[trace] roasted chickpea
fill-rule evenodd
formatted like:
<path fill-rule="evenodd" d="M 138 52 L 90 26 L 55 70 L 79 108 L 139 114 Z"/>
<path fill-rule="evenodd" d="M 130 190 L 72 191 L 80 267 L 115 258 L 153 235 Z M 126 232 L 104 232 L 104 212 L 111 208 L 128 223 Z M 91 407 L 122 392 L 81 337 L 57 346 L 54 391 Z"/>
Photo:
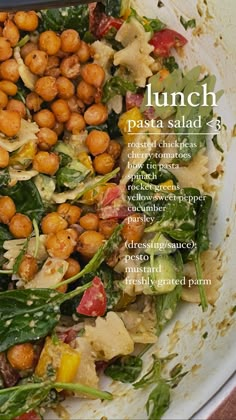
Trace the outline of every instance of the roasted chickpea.
<path fill-rule="evenodd" d="M 120 157 L 121 153 L 121 146 L 117 141 L 113 140 L 111 140 L 107 149 L 107 153 L 111 155 L 114 159 L 115 160 L 116 160 Z"/>
<path fill-rule="evenodd" d="M 85 230 L 90 230 L 97 231 L 98 229 L 99 218 L 98 217 L 95 213 L 88 213 L 81 217 L 79 222 L 81 227 Z"/>
<path fill-rule="evenodd" d="M 14 17 L 14 20 L 17 26 L 20 30 L 27 31 L 31 32 L 36 30 L 38 26 L 38 17 L 36 13 L 37 12 L 31 11 L 28 12 L 20 11 L 16 13 Z"/>
<path fill-rule="evenodd" d="M 77 89 L 77 96 L 87 105 L 93 104 L 96 92 L 96 91 L 95 87 L 94 87 L 83 80 L 78 84 Z"/>
<path fill-rule="evenodd" d="M 14 111 L 2 110 L 0 110 L 0 131 L 9 137 L 13 137 L 19 132 L 21 125 L 21 118 L 19 113 Z"/>
<path fill-rule="evenodd" d="M 75 92 L 75 88 L 73 83 L 67 78 L 63 76 L 62 76 L 57 79 L 56 83 L 58 91 L 58 96 L 62 99 L 67 99 L 71 98 L 74 94 Z"/>
<path fill-rule="evenodd" d="M 81 75 L 85 82 L 92 85 L 96 88 L 100 88 L 102 85 L 105 79 L 105 72 L 103 68 L 99 65 L 94 63 L 90 63 L 81 68 Z"/>
<path fill-rule="evenodd" d="M 0 23 L 4 23 L 7 18 L 8 18 L 8 13 L 6 12 L 0 12 Z"/>
<path fill-rule="evenodd" d="M 12 57 L 13 51 L 10 42 L 5 38 L 1 36 L 0 39 L 0 61 L 4 61 Z"/>
<path fill-rule="evenodd" d="M 7 94 L 7 95 L 11 96 L 15 96 L 17 92 L 18 88 L 17 85 L 8 80 L 1 80 L 0 83 L 0 90 L 1 90 Z"/>
<path fill-rule="evenodd" d="M 69 120 L 71 113 L 69 107 L 67 103 L 64 99 L 59 99 L 54 102 L 51 105 L 52 112 L 53 112 L 55 116 L 57 121 L 61 123 L 67 122 Z"/>
<path fill-rule="evenodd" d="M 34 277 L 36 274 L 38 270 L 37 260 L 32 256 L 28 254 L 25 254 L 19 266 L 18 273 L 21 278 L 22 279 L 27 282 L 31 281 Z"/>
<path fill-rule="evenodd" d="M 79 59 L 77 55 L 74 54 L 69 57 L 63 59 L 60 66 L 61 74 L 69 79 L 75 79 L 79 76 L 80 72 L 80 66 Z"/>
<path fill-rule="evenodd" d="M 1 168 L 6 168 L 8 166 L 9 162 L 9 154 L 7 150 L 5 150 L 1 145 L 0 148 L 0 168 L 3 169 Z"/>
<path fill-rule="evenodd" d="M 51 111 L 47 109 L 44 109 L 34 114 L 33 118 L 36 123 L 37 123 L 39 127 L 43 128 L 44 127 L 52 129 L 54 126 L 56 122 L 55 116 L 54 115 Z"/>
<path fill-rule="evenodd" d="M 86 144 L 88 148 L 90 153 L 94 156 L 98 155 L 105 152 L 108 147 L 110 142 L 110 138 L 107 132 L 105 132 L 97 130 L 92 130 L 89 134 L 86 139 Z"/>
<path fill-rule="evenodd" d="M 38 50 L 38 45 L 36 43 L 29 41 L 31 42 L 27 42 L 21 49 L 21 56 L 24 60 L 25 59 L 27 55 L 31 52 L 35 50 Z"/>
<path fill-rule="evenodd" d="M 25 343 L 23 344 L 19 344 L 15 345 L 8 350 L 7 353 L 7 358 L 9 362 L 14 369 L 20 370 L 24 370 L 32 368 L 34 364 L 35 354 L 33 345 L 30 343 Z"/>
<path fill-rule="evenodd" d="M 36 93 L 34 92 L 32 92 L 28 94 L 26 98 L 26 105 L 28 109 L 35 112 L 39 111 L 43 102 L 42 98 Z"/>
<path fill-rule="evenodd" d="M 35 92 L 44 99 L 44 101 L 50 102 L 51 101 L 55 98 L 58 92 L 57 89 L 56 82 L 56 78 L 55 78 L 51 76 L 45 76 L 40 78 L 36 81 L 35 88 Z"/>
<path fill-rule="evenodd" d="M 68 121 L 67 120 L 66 129 L 71 132 L 73 133 L 71 134 L 78 134 L 85 129 L 86 125 L 85 121 L 82 115 L 78 113 L 74 112 L 70 115 L 70 117 Z"/>
<path fill-rule="evenodd" d="M 20 34 L 19 30 L 12 20 L 7 20 L 4 25 L 3 34 L 4 37 L 9 40 L 10 43 L 12 47 L 15 47 L 18 42 L 20 38 Z"/>
<path fill-rule="evenodd" d="M 42 219 L 41 226 L 43 234 L 47 234 L 54 233 L 58 232 L 58 231 L 66 229 L 68 227 L 68 223 L 67 222 L 60 214 L 56 212 L 53 212 L 48 214 Z"/>
<path fill-rule="evenodd" d="M 72 258 L 69 258 L 66 260 L 69 264 L 68 268 L 64 276 L 64 278 L 65 280 L 75 276 L 77 274 L 81 271 L 81 269 L 80 265 L 78 261 Z"/>
<path fill-rule="evenodd" d="M 8 59 L 0 64 L 0 77 L 3 79 L 8 80 L 14 83 L 16 83 L 19 79 L 19 74 L 18 65 L 15 59 Z"/>
<path fill-rule="evenodd" d="M 60 59 L 56 56 L 48 56 L 47 66 L 44 75 L 47 76 L 51 76 L 56 78 L 60 76 L 60 71 L 59 67 L 60 63 Z"/>
<path fill-rule="evenodd" d="M 67 231 L 68 233 L 71 237 L 74 242 L 77 243 L 79 236 L 79 234 L 76 228 L 68 228 Z"/>
<path fill-rule="evenodd" d="M 20 213 L 16 213 L 11 219 L 10 221 L 9 228 L 10 231 L 14 237 L 19 239 L 22 238 L 28 238 L 32 232 L 33 230 L 33 226 L 31 221 L 28 216 L 25 215 Z"/>
<path fill-rule="evenodd" d="M 105 238 L 104 237 L 101 233 L 91 230 L 85 232 L 80 235 L 77 247 L 77 251 L 87 260 L 91 259 L 103 244 Z"/>
<path fill-rule="evenodd" d="M 38 146 L 40 150 L 48 151 L 53 146 L 57 143 L 58 137 L 55 131 L 52 130 L 46 127 L 44 127 L 40 129 L 41 130 L 37 133 L 38 141 Z"/>
<path fill-rule="evenodd" d="M 124 222 L 124 226 L 122 230 L 122 235 L 123 239 L 129 243 L 133 241 L 136 243 L 140 242 L 143 236 L 145 227 L 145 223 L 142 216 L 138 213 L 134 213 L 126 218 Z"/>
<path fill-rule="evenodd" d="M 68 30 L 64 30 L 61 35 L 61 50 L 64 52 L 69 53 L 73 53 L 77 52 L 80 46 L 80 38 L 78 32 L 72 29 L 66 29 Z"/>
<path fill-rule="evenodd" d="M 61 41 L 60 37 L 53 31 L 49 30 L 44 32 L 43 31 L 40 35 L 39 40 L 39 48 L 44 51 L 49 55 L 56 55 L 60 49 L 61 45 Z"/>
<path fill-rule="evenodd" d="M 19 113 L 22 119 L 26 117 L 26 108 L 23 102 L 15 99 L 10 99 L 7 105 L 7 108 L 5 108 L 9 111 L 14 111 Z"/>
<path fill-rule="evenodd" d="M 77 52 L 77 54 L 79 58 L 80 63 L 86 63 L 89 59 L 91 54 L 90 52 L 90 48 L 88 44 L 83 41 L 81 41 L 80 44 L 80 46 Z"/>
<path fill-rule="evenodd" d="M 39 151 L 35 156 L 33 162 L 33 169 L 41 173 L 48 175 L 54 175 L 57 171 L 59 168 L 60 159 L 59 159 L 58 155 L 44 151 Z"/>
<path fill-rule="evenodd" d="M 83 102 L 78 98 L 74 95 L 68 100 L 67 101 L 69 107 L 71 112 L 83 113 L 85 108 L 85 106 Z"/>
<path fill-rule="evenodd" d="M 70 231 L 68 230 L 60 230 L 60 231 L 54 234 L 49 234 L 46 240 L 46 247 L 48 252 L 51 257 L 66 259 L 68 259 L 73 252 L 76 244 L 76 242 L 72 236 Z"/>
<path fill-rule="evenodd" d="M 100 103 L 101 104 L 95 104 L 89 107 L 86 111 L 84 115 L 85 120 L 88 125 L 98 125 L 102 124 L 107 120 L 108 116 L 108 111 L 106 106 Z"/>
<path fill-rule="evenodd" d="M 99 223 L 99 229 L 98 229 L 100 233 L 104 235 L 105 239 L 109 239 L 110 237 L 113 233 L 115 229 L 118 225 L 118 223 L 116 219 L 109 219 L 107 220 L 100 220 Z"/>
<path fill-rule="evenodd" d="M 81 209 L 78 207 L 74 205 L 70 205 L 69 203 L 63 203 L 58 207 L 57 212 L 67 221 L 69 225 L 72 225 L 78 223 L 79 220 L 81 215 Z"/>
<path fill-rule="evenodd" d="M 114 167 L 115 163 L 114 158 L 106 152 L 95 157 L 93 163 L 95 171 L 99 174 L 104 175 L 112 171 Z"/>
<path fill-rule="evenodd" d="M 42 74 L 46 71 L 48 57 L 46 53 L 43 51 L 38 50 L 34 50 L 27 55 L 25 59 L 25 63 L 29 68 L 32 73 L 38 75 L 44 75 Z"/>
<path fill-rule="evenodd" d="M 4 224 L 9 224 L 10 222 L 10 221 L 15 214 L 16 213 L 16 209 L 15 205 L 13 201 L 10 197 L 6 196 L 2 197 L 0 197 L 0 222 Z"/>
<path fill-rule="evenodd" d="M 57 134 L 58 138 L 64 131 L 64 124 L 62 123 L 60 123 L 56 121 L 55 126 L 54 124 L 53 131 Z"/>
<path fill-rule="evenodd" d="M 6 107 L 8 102 L 8 97 L 5 92 L 4 92 L 0 90 L 0 109 L 2 109 Z"/>

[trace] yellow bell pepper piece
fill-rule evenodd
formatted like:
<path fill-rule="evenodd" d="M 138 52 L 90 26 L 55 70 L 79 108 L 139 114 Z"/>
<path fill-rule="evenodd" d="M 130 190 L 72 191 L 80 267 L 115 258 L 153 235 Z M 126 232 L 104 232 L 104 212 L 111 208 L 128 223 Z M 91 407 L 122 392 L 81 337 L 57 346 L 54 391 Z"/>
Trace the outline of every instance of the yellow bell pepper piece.
<path fill-rule="evenodd" d="M 82 200 L 83 203 L 89 205 L 93 205 L 98 203 L 102 198 L 102 197 L 106 190 L 114 186 L 116 186 L 117 185 L 112 183 L 108 183 L 105 185 L 101 185 L 89 191 L 83 195 Z"/>
<path fill-rule="evenodd" d="M 56 381 L 61 382 L 68 383 L 73 382 L 79 367 L 81 358 L 79 353 L 71 348 L 64 351 L 63 352 L 61 356 L 60 365 L 57 371 Z"/>
<path fill-rule="evenodd" d="M 94 174 L 94 170 L 91 157 L 87 154 L 89 153 L 84 152 L 80 152 L 77 157 L 78 157 L 79 161 L 87 168 L 90 170 L 91 174 Z"/>
<path fill-rule="evenodd" d="M 176 190 L 174 184 L 172 180 L 169 180 L 163 183 L 158 184 L 158 185 L 160 188 L 160 190 L 171 192 Z"/>
<path fill-rule="evenodd" d="M 23 146 L 15 152 L 11 154 L 9 162 L 9 165 L 14 166 L 16 166 L 22 169 L 24 169 L 28 168 L 31 164 L 35 156 L 37 151 L 37 147 L 35 142 L 31 141 Z"/>
<path fill-rule="evenodd" d="M 139 127 L 136 126 L 130 129 L 129 128 L 130 121 L 134 121 L 136 123 L 143 120 L 143 117 L 140 111 L 136 106 L 128 111 L 121 115 L 120 120 L 119 118 L 118 126 L 120 129 L 122 133 L 124 140 L 126 144 L 130 142 L 132 142 L 133 138 L 132 134 L 129 133 L 136 133 L 139 131 Z"/>

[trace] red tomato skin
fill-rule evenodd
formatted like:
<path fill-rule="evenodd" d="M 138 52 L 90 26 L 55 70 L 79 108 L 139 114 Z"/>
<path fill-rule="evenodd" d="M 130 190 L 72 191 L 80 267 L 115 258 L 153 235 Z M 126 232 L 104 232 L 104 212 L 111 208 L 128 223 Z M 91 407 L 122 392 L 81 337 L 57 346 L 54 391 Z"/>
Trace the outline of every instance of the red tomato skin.
<path fill-rule="evenodd" d="M 112 28 L 116 28 L 114 29 L 119 30 L 123 23 L 123 20 L 121 19 L 110 17 L 104 15 L 102 19 L 99 24 L 98 29 L 97 27 L 96 34 L 98 38 L 100 38 L 104 37 L 109 31 Z"/>
<path fill-rule="evenodd" d="M 41 416 L 33 410 L 27 413 L 24 413 L 19 416 L 18 416 L 12 420 L 41 420 Z"/>
<path fill-rule="evenodd" d="M 163 57 L 169 57 L 170 55 L 170 51 L 173 47 L 174 48 L 182 47 L 188 42 L 186 38 L 179 33 L 170 29 L 163 29 L 162 31 L 156 32 L 152 38 L 149 43 L 154 46 L 154 52 L 153 50 L 154 55 L 155 55 Z"/>
<path fill-rule="evenodd" d="M 105 289 L 103 284 L 100 278 L 96 276 L 92 282 L 92 286 L 84 292 L 83 296 L 77 309 L 77 313 L 84 315 L 93 317 L 102 316 L 105 314 L 107 306 L 107 299 Z"/>

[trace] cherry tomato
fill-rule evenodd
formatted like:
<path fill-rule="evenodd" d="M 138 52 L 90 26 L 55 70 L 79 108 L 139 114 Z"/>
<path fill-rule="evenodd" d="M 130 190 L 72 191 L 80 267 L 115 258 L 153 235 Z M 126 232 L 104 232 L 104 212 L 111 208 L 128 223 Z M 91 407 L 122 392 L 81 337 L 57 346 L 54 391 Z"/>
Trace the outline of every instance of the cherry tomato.
<path fill-rule="evenodd" d="M 13 419 L 14 420 L 41 420 L 41 419 L 40 415 L 33 410 L 27 413 L 22 414 Z"/>
<path fill-rule="evenodd" d="M 184 46 L 187 42 L 188 42 L 186 38 L 177 32 L 173 30 L 169 29 L 163 29 L 162 31 L 156 32 L 150 41 L 150 44 L 154 46 L 154 52 L 153 50 L 154 55 L 164 57 L 169 57 L 171 48 L 176 48 Z"/>
<path fill-rule="evenodd" d="M 107 299 L 105 289 L 103 284 L 100 278 L 96 276 L 93 280 L 91 287 L 85 291 L 78 307 L 77 308 L 77 312 L 80 314 L 93 317 L 102 316 L 105 314 L 107 305 Z"/>
<path fill-rule="evenodd" d="M 112 17 L 111 17 L 104 15 L 98 26 L 96 30 L 96 35 L 98 38 L 102 38 L 103 37 L 113 28 L 114 28 L 117 30 L 119 30 L 123 23 L 123 21 L 124 20 Z"/>

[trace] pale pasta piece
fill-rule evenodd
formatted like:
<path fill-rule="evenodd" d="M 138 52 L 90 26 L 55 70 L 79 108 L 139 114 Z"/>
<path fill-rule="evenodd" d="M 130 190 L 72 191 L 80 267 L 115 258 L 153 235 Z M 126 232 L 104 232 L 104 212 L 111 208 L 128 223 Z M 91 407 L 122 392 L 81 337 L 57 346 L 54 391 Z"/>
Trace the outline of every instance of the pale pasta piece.
<path fill-rule="evenodd" d="M 110 77 L 110 70 L 112 66 L 115 52 L 113 48 L 105 42 L 103 41 L 95 41 L 91 46 L 94 53 L 93 57 L 94 59 L 94 63 L 95 63 L 101 66 L 104 70 L 106 75 L 105 80 L 109 79 Z"/>
<path fill-rule="evenodd" d="M 38 77 L 30 71 L 28 67 L 25 64 L 21 56 L 20 51 L 20 47 L 16 47 L 14 50 L 14 57 L 17 62 L 18 66 L 19 73 L 22 80 L 25 86 L 32 91 L 34 90 L 35 84 L 38 79 Z"/>
<path fill-rule="evenodd" d="M 67 261 L 57 258 L 48 258 L 41 269 L 30 282 L 24 284 L 25 289 L 44 288 L 50 288 L 56 285 L 61 282 L 68 268 L 69 264 Z"/>
<path fill-rule="evenodd" d="M 4 257 L 7 261 L 4 265 L 4 269 L 9 269 L 9 270 L 13 268 L 15 261 L 15 260 L 21 251 L 24 245 L 25 241 L 25 239 L 11 239 L 13 240 L 6 241 L 4 242 L 3 247 L 6 252 L 4 253 Z M 41 263 L 47 259 L 48 255 L 46 250 L 45 243 L 47 236 L 45 235 L 40 235 L 39 239 L 39 243 L 37 257 L 37 263 Z M 32 237 L 29 241 L 27 251 L 27 253 L 33 256 L 35 251 L 36 242 L 36 238 Z"/>
<path fill-rule="evenodd" d="M 2 134 L 0 134 L 0 146 L 1 146 L 6 150 L 11 153 L 11 152 L 15 151 L 25 144 L 26 144 L 30 142 L 36 142 L 37 138 L 36 134 L 38 133 L 39 129 L 38 125 L 34 122 L 30 122 L 23 119 L 21 119 L 21 127 L 16 137 L 12 139 L 10 139 Z"/>
<path fill-rule="evenodd" d="M 215 250 L 208 250 L 201 254 L 201 259 L 203 275 L 203 280 L 209 280 L 209 284 L 205 284 L 205 289 L 207 298 L 209 303 L 213 305 L 217 300 L 219 296 L 219 288 L 221 287 L 222 269 L 221 271 L 222 262 L 219 253 Z M 199 304 L 200 300 L 198 286 L 196 285 L 190 286 L 192 287 L 184 286 L 182 294 L 182 299 L 185 301 Z M 194 264 L 192 261 L 184 265 L 184 274 L 187 279 L 191 279 L 196 280 L 196 274 Z"/>
<path fill-rule="evenodd" d="M 123 321 L 131 337 L 135 343 L 140 343 L 145 344 L 154 343 L 157 341 L 156 330 L 156 317 L 154 313 L 150 310 L 148 312 L 142 313 L 136 310 L 126 310 L 122 312 L 116 313 Z"/>
<path fill-rule="evenodd" d="M 207 165 L 208 161 L 208 157 L 205 154 L 205 150 L 201 150 L 193 159 L 188 166 L 180 166 L 179 168 L 175 169 L 172 168 L 171 171 L 177 178 L 181 188 L 196 188 L 203 192 L 203 187 L 206 181 L 205 176 L 208 171 Z"/>
<path fill-rule="evenodd" d="M 87 339 L 83 337 L 80 337 L 75 340 L 75 349 L 80 353 L 81 359 L 79 367 L 76 375 L 74 379 L 74 383 L 79 383 L 83 385 L 95 388 L 98 388 L 99 380 L 96 370 L 95 359 L 93 356 L 92 348 L 90 344 Z M 86 396 L 83 394 L 79 395 L 84 398 Z M 91 399 L 91 396 L 88 397 Z"/>
<path fill-rule="evenodd" d="M 32 170 L 24 170 L 14 169 L 10 167 L 9 169 L 10 181 L 9 186 L 13 186 L 19 181 L 26 181 L 31 179 L 37 176 L 38 175 L 38 171 Z"/>

